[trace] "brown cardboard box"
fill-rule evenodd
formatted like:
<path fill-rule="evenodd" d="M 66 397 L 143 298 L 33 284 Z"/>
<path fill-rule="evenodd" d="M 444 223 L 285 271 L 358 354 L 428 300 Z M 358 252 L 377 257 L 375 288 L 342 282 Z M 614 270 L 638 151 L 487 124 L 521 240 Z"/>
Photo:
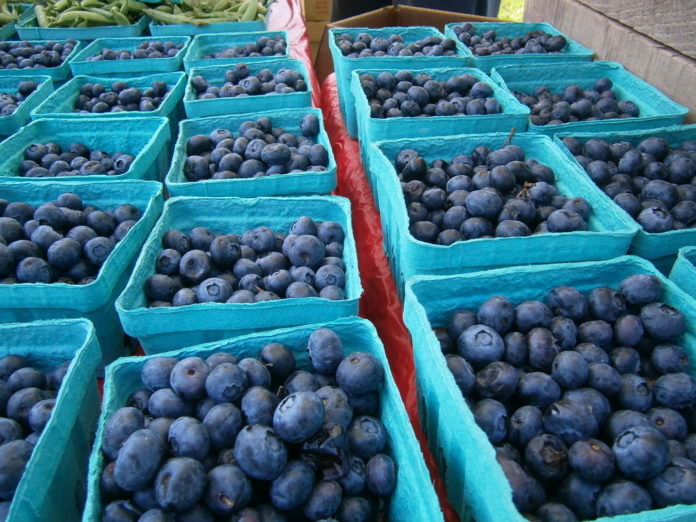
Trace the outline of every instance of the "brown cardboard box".
<path fill-rule="evenodd" d="M 304 16 L 307 21 L 320 21 L 327 22 L 331 20 L 332 9 L 333 5 L 333 0 L 303 0 L 302 3 Z"/>
<path fill-rule="evenodd" d="M 525 20 L 530 22 L 547 21 L 587 47 L 595 51 L 598 59 L 615 61 L 623 64 L 625 68 L 661 90 L 667 95 L 690 109 L 685 122 L 696 123 L 696 60 L 671 47 L 665 45 L 650 35 L 646 35 L 620 21 L 611 18 L 600 11 L 585 4 L 590 0 L 526 0 L 525 9 Z M 693 43 L 694 26 L 693 22 L 687 32 L 676 38 Z M 596 4 L 627 4 L 627 0 L 592 0 Z M 654 2 L 645 0 L 630 0 L 633 5 L 650 3 L 655 11 Z M 696 3 L 691 2 L 691 12 L 696 9 Z"/>
<path fill-rule="evenodd" d="M 433 26 L 442 31 L 446 23 L 461 21 L 502 21 L 495 18 L 445 11 L 407 6 L 389 6 L 377 10 L 325 24 L 317 55 L 314 64 L 319 81 L 322 82 L 327 75 L 333 72 L 333 64 L 328 45 L 328 29 L 339 27 L 369 27 L 373 28 L 397 26 Z"/>

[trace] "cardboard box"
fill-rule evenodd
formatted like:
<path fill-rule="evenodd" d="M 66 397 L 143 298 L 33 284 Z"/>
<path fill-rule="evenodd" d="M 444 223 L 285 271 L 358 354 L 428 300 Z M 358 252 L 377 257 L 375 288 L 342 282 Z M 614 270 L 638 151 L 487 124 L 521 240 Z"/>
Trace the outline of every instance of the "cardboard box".
<path fill-rule="evenodd" d="M 327 22 L 331 20 L 333 0 L 302 0 L 303 13 L 307 21 L 320 21 Z"/>
<path fill-rule="evenodd" d="M 333 71 L 333 64 L 327 41 L 329 29 L 337 27 L 369 27 L 374 28 L 394 26 L 433 26 L 443 32 L 446 23 L 461 21 L 503 21 L 498 19 L 461 13 L 400 5 L 398 6 L 389 6 L 362 14 L 325 24 L 314 65 L 317 76 L 320 82 Z"/>
<path fill-rule="evenodd" d="M 525 6 L 525 22 L 547 21 L 587 47 L 595 50 L 597 59 L 616 61 L 622 64 L 630 71 L 658 88 L 675 101 L 689 107 L 690 111 L 686 118 L 687 123 L 696 123 L 696 60 L 660 42 L 655 38 L 663 36 L 643 34 L 644 29 L 636 30 L 625 23 L 609 17 L 602 12 L 586 5 L 590 0 L 527 0 Z M 595 5 L 629 5 L 628 0 L 591 0 Z M 693 21 L 689 28 L 681 33 L 680 40 L 693 42 Z M 643 0 L 630 1 L 631 6 L 649 4 L 651 11 L 656 11 L 653 1 Z M 695 4 L 691 2 L 691 7 L 685 11 L 692 14 L 684 16 L 694 16 Z M 638 28 L 643 18 L 631 18 Z M 622 16 L 626 18 L 628 13 L 634 10 L 627 9 Z M 645 28 L 653 27 L 653 23 L 645 23 Z M 668 1 L 668 3 L 685 3 Z"/>

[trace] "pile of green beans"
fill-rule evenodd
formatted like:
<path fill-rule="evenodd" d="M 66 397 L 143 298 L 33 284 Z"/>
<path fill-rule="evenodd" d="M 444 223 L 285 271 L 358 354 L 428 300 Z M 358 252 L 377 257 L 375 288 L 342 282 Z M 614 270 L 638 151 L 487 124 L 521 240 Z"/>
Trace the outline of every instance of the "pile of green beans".
<path fill-rule="evenodd" d="M 136 0 L 47 0 L 44 5 L 35 5 L 35 11 L 38 27 L 85 27 L 111 25 L 131 25 L 140 18 L 146 5 Z"/>
<path fill-rule="evenodd" d="M 159 23 L 166 24 L 183 24 L 204 25 L 221 22 L 225 22 L 265 20 L 267 8 L 263 1 L 259 0 L 183 0 L 179 3 L 174 3 L 167 1 L 157 7 L 144 9 L 143 12 Z"/>

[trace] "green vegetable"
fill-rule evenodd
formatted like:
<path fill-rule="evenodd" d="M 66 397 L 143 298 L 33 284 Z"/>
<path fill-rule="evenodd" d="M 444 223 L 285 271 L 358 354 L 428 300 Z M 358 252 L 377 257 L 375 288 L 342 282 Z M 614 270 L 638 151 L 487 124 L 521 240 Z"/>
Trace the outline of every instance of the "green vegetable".
<path fill-rule="evenodd" d="M 46 0 L 44 5 L 37 5 L 35 9 L 38 27 L 84 27 L 114 25 L 129 25 L 135 23 L 142 15 L 146 5 L 135 0 Z"/>
<path fill-rule="evenodd" d="M 152 8 L 143 9 L 143 12 L 159 23 L 168 25 L 173 24 L 189 24 L 199 26 L 222 22 L 249 21 L 264 21 L 267 13 L 267 9 L 262 0 L 182 0 L 180 4 L 174 4 L 169 0 L 165 0 L 162 5 Z"/>

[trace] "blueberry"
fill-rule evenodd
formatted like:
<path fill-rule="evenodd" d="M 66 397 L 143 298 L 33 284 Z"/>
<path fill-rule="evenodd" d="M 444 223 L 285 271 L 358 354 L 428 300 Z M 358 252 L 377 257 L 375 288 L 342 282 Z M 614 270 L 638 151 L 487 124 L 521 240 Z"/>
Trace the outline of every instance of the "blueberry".
<path fill-rule="evenodd" d="M 17 282 L 22 283 L 50 283 L 53 279 L 53 274 L 50 265 L 42 259 L 35 257 L 26 257 L 19 262 L 16 271 Z"/>
<path fill-rule="evenodd" d="M 155 274 L 146 279 L 144 291 L 147 298 L 152 301 L 171 301 L 177 292 L 181 290 L 181 286 L 177 280 L 167 275 L 159 274 Z"/>
<path fill-rule="evenodd" d="M 521 377 L 519 383 L 517 392 L 520 398 L 526 403 L 541 408 L 545 408 L 555 401 L 559 399 L 561 395 L 561 390 L 558 384 L 552 377 L 545 373 L 541 372 L 530 372 Z"/>
<path fill-rule="evenodd" d="M 228 448 L 243 426 L 242 415 L 239 409 L 234 405 L 230 403 L 221 403 L 215 405 L 208 411 L 203 420 L 203 425 L 207 430 L 212 448 L 217 449 Z"/>
<path fill-rule="evenodd" d="M 109 418 L 104 429 L 102 441 L 102 450 L 109 459 L 115 459 L 122 445 L 132 433 L 144 427 L 144 420 L 142 412 L 136 408 L 128 407 L 117 409 Z"/>
<path fill-rule="evenodd" d="M 473 389 L 476 382 L 476 378 L 472 367 L 466 359 L 458 355 L 448 354 L 446 357 L 446 362 L 448 367 L 454 378 L 456 383 L 464 397 L 468 396 Z"/>
<path fill-rule="evenodd" d="M 665 374 L 658 378 L 654 385 L 654 394 L 655 402 L 665 407 L 678 409 L 687 407 L 691 405 L 696 397 L 696 384 L 691 376 L 683 372 Z"/>
<path fill-rule="evenodd" d="M 271 383 L 271 374 L 265 365 L 260 360 L 249 358 L 244 358 L 237 363 L 240 369 L 242 369 L 246 374 L 249 386 L 260 386 L 269 388 Z"/>
<path fill-rule="evenodd" d="M 622 382 L 621 375 L 612 367 L 607 364 L 601 363 L 591 363 L 589 366 L 588 386 L 597 390 L 610 397 L 620 392 L 622 388 Z"/>
<path fill-rule="evenodd" d="M 487 299 L 479 308 L 477 314 L 477 319 L 479 323 L 490 327 L 496 330 L 501 335 L 505 333 L 512 327 L 514 320 L 514 311 L 512 303 L 504 297 L 497 296 Z"/>
<path fill-rule="evenodd" d="M 314 392 L 306 391 L 300 391 L 289 395 L 279 403 L 273 416 L 273 427 L 280 438 L 290 443 L 296 443 L 306 440 L 319 430 L 323 422 L 324 410 L 322 401 Z"/>
<path fill-rule="evenodd" d="M 547 502 L 540 507 L 536 514 L 542 522 L 577 522 L 577 518 L 573 512 L 566 505 L 556 502 Z"/>
<path fill-rule="evenodd" d="M 646 332 L 653 337 L 660 340 L 668 340 L 677 338 L 683 334 L 685 330 L 685 321 L 683 315 L 677 310 L 666 304 L 657 302 L 653 302 L 642 307 L 640 313 L 640 317 Z"/>
<path fill-rule="evenodd" d="M 206 474 L 202 463 L 197 460 L 187 457 L 174 457 L 166 461 L 159 471 L 154 482 L 155 494 L 158 503 L 164 510 L 182 512 L 192 508 L 203 496 L 206 483 Z"/>
<path fill-rule="evenodd" d="M 278 403 L 278 397 L 267 389 L 259 386 L 255 386 L 248 389 L 241 401 L 241 407 L 248 424 L 257 424 L 272 425 L 273 413 Z"/>
<path fill-rule="evenodd" d="M 595 483 L 602 483 L 608 481 L 614 475 L 615 465 L 614 455 L 609 447 L 601 441 L 596 439 L 587 439 L 574 442 L 569 450 L 568 459 L 570 466 L 577 475 L 583 479 Z"/>
<path fill-rule="evenodd" d="M 685 504 L 691 502 L 696 488 L 696 468 L 692 460 L 681 458 L 675 458 L 670 463 L 659 475 L 650 480 L 648 484 L 648 488 L 656 505 L 660 507 L 677 504 Z"/>
<path fill-rule="evenodd" d="M 0 419 L 0 446 L 1 446 L 13 440 L 21 439 L 23 435 L 23 430 L 21 425 L 14 420 L 4 417 Z M 35 404 L 39 404 L 44 401 Z"/>
<path fill-rule="evenodd" d="M 650 361 L 654 370 L 661 374 L 684 372 L 688 370 L 689 364 L 688 356 L 686 352 L 681 346 L 670 344 L 661 344 L 654 347 L 651 353 Z"/>
<path fill-rule="evenodd" d="M 509 459 L 503 458 L 497 458 L 509 483 L 512 490 L 513 502 L 520 512 L 534 512 L 546 499 L 546 495 L 544 490 L 540 483 L 526 472 L 519 463 Z"/>
<path fill-rule="evenodd" d="M 505 406 L 498 401 L 491 399 L 483 399 L 477 403 L 474 409 L 474 416 L 478 425 L 486 434 L 492 444 L 497 444 L 503 441 L 507 435 L 509 419 Z"/>
<path fill-rule="evenodd" d="M 560 286 L 553 289 L 546 297 L 546 302 L 548 306 L 554 314 L 569 318 L 578 321 L 584 319 L 587 313 L 588 307 L 586 299 L 577 289 L 565 286 Z"/>
<path fill-rule="evenodd" d="M 629 479 L 640 480 L 647 480 L 661 473 L 668 461 L 668 447 L 667 440 L 657 429 L 650 427 L 637 426 L 627 429 L 617 436 L 612 448 L 615 456 L 618 469 Z"/>
<path fill-rule="evenodd" d="M 54 269 L 62 271 L 68 270 L 80 260 L 82 248 L 79 242 L 69 238 L 63 238 L 53 242 L 47 251 L 47 259 L 49 263 Z"/>
<path fill-rule="evenodd" d="M 202 461 L 208 453 L 210 446 L 210 440 L 208 432 L 206 428 L 201 422 L 194 418 L 184 416 L 177 419 L 172 423 L 169 429 L 168 436 L 169 446 L 173 455 L 177 457 L 191 457 Z"/>
<path fill-rule="evenodd" d="M 619 404 L 624 408 L 645 412 L 651 407 L 653 400 L 653 393 L 648 383 L 644 378 L 634 374 L 624 374 L 622 377 L 622 383 L 618 398 Z"/>
<path fill-rule="evenodd" d="M 187 251 L 181 258 L 179 268 L 179 273 L 188 281 L 194 284 L 199 283 L 208 277 L 210 273 L 211 267 L 210 259 L 204 251 L 195 249 Z"/>
<path fill-rule="evenodd" d="M 578 440 L 589 438 L 597 434 L 599 428 L 597 420 L 593 413 L 592 408 L 587 405 L 565 399 L 553 403 L 544 414 L 543 421 L 545 430 L 560 437 L 565 443 L 571 444 Z"/>
<path fill-rule="evenodd" d="M 280 343 L 270 343 L 263 347 L 259 355 L 260 360 L 267 368 L 274 380 L 282 382 L 295 370 L 295 361 L 294 357 L 289 349 Z"/>
<path fill-rule="evenodd" d="M 501 361 L 497 361 L 487 365 L 476 374 L 476 390 L 481 397 L 488 398 L 494 398 L 502 401 L 506 401 L 515 393 L 519 378 L 519 372 L 516 368 L 509 364 Z"/>
<path fill-rule="evenodd" d="M 532 438 L 528 443 L 525 450 L 525 461 L 529 469 L 539 478 L 543 480 L 550 480 L 560 478 L 566 474 L 568 457 L 568 451 L 563 441 L 554 435 L 548 434 L 541 434 Z"/>
<path fill-rule="evenodd" d="M 533 328 L 538 327 L 542 327 L 547 328 L 551 326 L 552 316 L 551 310 L 543 303 L 539 301 L 524 301 L 515 308 L 515 320 L 518 331 L 527 332 Z"/>
<path fill-rule="evenodd" d="M 198 399 L 204 397 L 206 390 L 206 380 L 209 374 L 209 369 L 206 363 L 198 357 L 187 357 L 177 362 L 172 369 L 170 375 L 170 383 L 173 390 L 182 397 L 186 399 Z"/>
<path fill-rule="evenodd" d="M 289 511 L 298 508 L 308 500 L 314 487 L 314 471 L 306 462 L 294 460 L 296 461 L 289 461 L 283 471 L 272 483 L 270 489 L 270 499 L 272 504 L 279 509 Z"/>
<path fill-rule="evenodd" d="M 634 482 L 626 480 L 618 480 L 605 487 L 599 495 L 597 501 L 597 515 L 601 517 L 607 516 L 608 517 L 632 513 L 636 513 L 648 510 L 652 508 L 652 500 L 649 493 L 643 488 Z"/>
<path fill-rule="evenodd" d="M 250 502 L 252 495 L 252 485 L 240 468 L 233 465 L 221 465 L 214 468 L 208 472 L 207 481 L 207 486 L 204 498 L 208 507 L 216 514 L 226 516 L 243 508 Z"/>
<path fill-rule="evenodd" d="M 304 515 L 311 520 L 327 519 L 337 512 L 342 500 L 342 491 L 340 485 L 334 481 L 321 481 L 315 485 L 303 509 Z"/>
<path fill-rule="evenodd" d="M 239 432 L 234 445 L 234 454 L 238 464 L 247 475 L 260 480 L 274 480 L 282 471 L 287 461 L 287 450 L 283 442 L 270 427 L 259 425 L 248 425 Z"/>
<path fill-rule="evenodd" d="M 559 492 L 562 500 L 582 519 L 593 519 L 596 514 L 596 501 L 603 487 L 599 484 L 584 480 L 576 473 L 571 473 L 561 485 Z"/>
<path fill-rule="evenodd" d="M 7 500 L 11 500 L 14 494 L 16 488 L 23 474 L 32 452 L 33 446 L 24 440 L 14 440 L 0 446 L 0 498 Z"/>
<path fill-rule="evenodd" d="M 554 359 L 552 364 L 551 375 L 560 385 L 567 389 L 572 389 L 579 388 L 585 385 L 589 377 L 589 367 L 582 355 L 574 351 L 561 351 Z"/>
<path fill-rule="evenodd" d="M 156 475 L 165 450 L 162 439 L 149 429 L 141 429 L 132 433 L 124 442 L 115 461 L 114 480 L 119 487 L 126 491 L 135 491 L 144 488 Z"/>
<path fill-rule="evenodd" d="M 308 342 L 308 348 L 310 359 L 314 368 L 319 372 L 325 374 L 334 374 L 343 357 L 343 350 L 340 338 L 331 330 L 325 328 L 316 330 L 310 336 Z"/>
<path fill-rule="evenodd" d="M 114 241 L 107 237 L 98 236 L 87 241 L 83 246 L 83 253 L 89 262 L 96 266 L 100 266 L 105 263 L 109 255 L 113 250 L 115 246 Z"/>
<path fill-rule="evenodd" d="M 366 468 L 366 484 L 369 491 L 374 494 L 382 497 L 389 496 L 394 490 L 396 486 L 397 475 L 396 465 L 390 456 L 380 453 L 370 458 L 367 463 Z"/>
<path fill-rule="evenodd" d="M 501 359 L 505 349 L 504 343 L 497 331 L 485 325 L 477 324 L 468 328 L 459 336 L 457 341 L 459 354 L 465 357 L 474 367 L 479 368 L 487 364 Z"/>
<path fill-rule="evenodd" d="M 384 379 L 384 370 L 380 361 L 371 354 L 364 352 L 355 352 L 343 358 L 336 371 L 336 378 L 340 387 L 350 395 L 360 395 L 376 391 L 380 388 Z"/>

